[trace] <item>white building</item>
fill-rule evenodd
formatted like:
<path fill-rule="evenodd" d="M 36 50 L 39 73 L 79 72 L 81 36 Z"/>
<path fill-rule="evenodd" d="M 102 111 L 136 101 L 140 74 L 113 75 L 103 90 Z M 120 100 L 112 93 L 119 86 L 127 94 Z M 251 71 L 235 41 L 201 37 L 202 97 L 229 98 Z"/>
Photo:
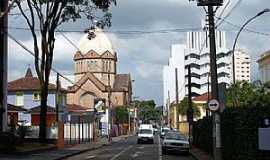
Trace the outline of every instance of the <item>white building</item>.
<path fill-rule="evenodd" d="M 257 61 L 259 65 L 260 79 L 263 82 L 261 83 L 265 83 L 269 81 L 270 81 L 270 50 L 262 54 L 259 60 Z"/>
<path fill-rule="evenodd" d="M 169 60 L 169 64 L 163 67 L 163 72 L 164 106 L 168 106 L 168 105 L 175 101 L 175 68 L 178 67 L 178 83 L 179 101 L 183 99 L 184 96 L 188 94 L 188 90 L 187 85 L 188 85 L 187 76 L 188 73 L 187 68 L 189 64 L 191 67 L 192 96 L 194 97 L 202 94 L 208 92 L 208 80 L 211 84 L 210 77 L 210 61 L 208 32 L 204 31 L 197 31 L 195 32 L 188 32 L 186 44 L 182 44 L 172 45 L 171 56 Z M 226 47 L 226 39 L 224 31 L 216 31 L 216 45 L 217 61 L 218 83 L 225 83 L 228 85 L 232 82 L 231 71 L 230 62 L 231 64 L 231 56 L 228 49 Z M 168 107 L 163 110 L 167 111 Z"/>
<path fill-rule="evenodd" d="M 204 31 L 199 31 L 195 32 L 187 32 L 187 46 L 184 52 L 185 54 L 185 66 L 189 65 L 191 66 L 192 82 L 192 95 L 195 96 L 200 95 L 208 91 L 208 80 L 211 84 L 210 75 L 210 55 L 209 51 L 210 49 L 208 36 L 209 36 L 208 32 Z M 230 51 L 226 47 L 226 37 L 224 31 L 216 31 L 216 45 L 217 65 L 218 83 L 225 83 L 229 85 L 232 81 L 231 76 L 231 72 L 230 65 L 231 57 L 228 51 Z M 187 74 L 187 68 L 186 70 L 186 76 Z M 186 92 L 187 94 L 187 87 Z M 187 83 L 187 77 L 186 80 Z"/>
<path fill-rule="evenodd" d="M 249 82 L 251 81 L 250 74 L 251 76 L 250 69 L 250 62 L 251 64 L 250 56 L 243 50 L 235 50 L 234 54 L 235 64 L 235 77 L 236 81 L 245 81 Z"/>
<path fill-rule="evenodd" d="M 171 56 L 169 59 L 168 65 L 164 66 L 163 69 L 163 91 L 164 97 L 163 95 L 164 101 L 164 105 L 162 106 L 168 107 L 170 103 L 175 102 L 176 100 L 176 71 L 177 69 L 178 85 L 178 101 L 182 100 L 185 95 L 185 87 L 184 89 L 185 83 L 185 78 L 183 75 L 185 74 L 184 63 L 184 56 L 182 51 L 184 50 L 185 46 L 181 44 L 173 44 L 171 47 Z M 164 111 L 168 111 L 166 110 L 170 108 L 165 108 Z"/>

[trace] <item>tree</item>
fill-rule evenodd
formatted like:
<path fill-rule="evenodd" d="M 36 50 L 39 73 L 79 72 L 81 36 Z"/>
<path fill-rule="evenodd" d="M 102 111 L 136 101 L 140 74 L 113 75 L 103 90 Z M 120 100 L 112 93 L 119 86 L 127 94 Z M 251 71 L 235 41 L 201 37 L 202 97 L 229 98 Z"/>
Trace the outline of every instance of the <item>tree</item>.
<path fill-rule="evenodd" d="M 186 96 L 178 105 L 177 107 L 178 111 L 179 114 L 181 115 L 185 115 L 187 114 L 188 106 L 189 108 L 188 103 L 188 99 Z M 192 102 L 193 114 L 194 117 L 200 117 L 201 114 L 199 109 L 197 105 L 196 104 Z"/>
<path fill-rule="evenodd" d="M 226 107 L 233 107 L 252 106 L 259 106 L 270 105 L 270 101 L 269 97 L 270 95 L 269 88 L 269 84 L 267 83 L 263 84 L 259 83 L 256 83 L 240 82 L 239 81 L 231 85 L 226 91 Z"/>
<path fill-rule="evenodd" d="M 119 106 L 115 108 L 115 117 L 117 122 L 121 124 L 129 122 L 128 121 L 128 111 L 127 106 Z"/>
<path fill-rule="evenodd" d="M 55 39 L 55 32 L 60 25 L 71 20 L 73 22 L 80 18 L 84 17 L 92 21 L 97 20 L 97 25 L 102 28 L 111 25 L 111 15 L 108 10 L 108 9 L 112 4 L 116 4 L 116 0 L 50 0 L 15 0 L 16 5 L 25 19 L 30 30 L 33 38 L 33 42 L 35 58 L 35 69 L 38 77 L 40 81 L 41 99 L 40 121 L 39 130 L 39 138 L 41 142 L 46 142 L 46 127 L 47 107 L 48 87 L 51 68 L 53 60 Z M 101 17 L 95 15 L 101 15 L 102 12 Z M 37 36 L 40 35 L 40 38 Z M 39 60 L 41 57 L 41 61 Z"/>
<path fill-rule="evenodd" d="M 138 107 L 139 111 L 138 115 L 139 117 L 143 122 L 144 123 L 148 123 L 151 121 L 149 120 L 158 121 L 160 120 L 160 114 L 161 114 L 158 109 L 154 108 L 156 107 L 155 101 L 154 103 L 154 100 L 149 100 L 147 101 L 139 101 L 135 102 L 137 103 L 139 107 L 139 109 Z"/>

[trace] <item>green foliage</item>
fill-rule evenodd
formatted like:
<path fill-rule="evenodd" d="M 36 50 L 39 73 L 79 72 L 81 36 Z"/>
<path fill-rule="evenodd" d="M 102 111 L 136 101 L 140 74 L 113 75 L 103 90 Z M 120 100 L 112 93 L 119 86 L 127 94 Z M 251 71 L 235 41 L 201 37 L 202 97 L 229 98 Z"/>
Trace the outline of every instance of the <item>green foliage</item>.
<path fill-rule="evenodd" d="M 16 6 L 25 20 L 30 30 L 33 40 L 33 44 L 35 60 L 34 59 L 36 72 L 40 82 L 41 100 L 40 120 L 39 129 L 39 137 L 41 142 L 46 143 L 46 131 L 47 103 L 49 80 L 53 59 L 55 44 L 55 33 L 58 27 L 62 24 L 69 21 L 75 21 L 82 18 L 87 18 L 91 22 L 97 21 L 96 25 L 102 28 L 106 26 L 111 26 L 111 14 L 108 9 L 112 4 L 116 4 L 116 0 L 29 0 L 25 1 L 19 0 L 14 0 Z"/>
<path fill-rule="evenodd" d="M 186 96 L 179 104 L 177 108 L 178 108 L 178 110 L 179 114 L 184 115 L 186 115 L 187 114 L 187 110 L 189 106 L 188 105 L 188 99 Z M 201 114 L 199 109 L 197 105 L 196 104 L 192 102 L 193 114 L 194 117 L 200 117 Z"/>
<path fill-rule="evenodd" d="M 266 104 L 270 104 L 268 84 L 262 85 L 254 84 L 246 82 L 241 82 L 243 83 L 237 82 L 236 84 L 232 84 L 226 91 L 226 107 L 231 107 L 235 106 L 238 107 L 252 105 L 256 105 L 260 106 Z"/>
<path fill-rule="evenodd" d="M 224 160 L 262 160 L 263 158 L 261 154 L 258 150 L 258 129 L 260 126 L 260 119 L 266 116 L 270 116 L 270 107 L 265 105 L 263 106 L 259 106 L 255 105 L 255 106 L 249 105 L 251 106 L 232 108 L 228 108 L 222 113 L 221 120 L 221 136 L 222 141 L 223 157 Z"/>
<path fill-rule="evenodd" d="M 204 118 L 197 121 L 193 123 L 193 144 L 197 147 L 211 154 L 212 154 L 213 148 L 212 128 L 212 121 L 211 117 L 204 117 Z"/>
<path fill-rule="evenodd" d="M 160 121 L 160 117 L 162 113 L 157 109 L 155 108 L 156 106 L 155 102 L 153 101 L 155 100 L 150 100 L 146 101 L 138 101 L 134 102 L 139 106 L 138 110 L 139 109 L 138 115 L 141 121 L 142 119 L 143 123 L 148 123 L 151 121 L 149 120 Z"/>
<path fill-rule="evenodd" d="M 128 111 L 127 106 L 119 106 L 115 108 L 115 117 L 117 122 L 121 124 L 126 123 L 128 123 Z"/>
<path fill-rule="evenodd" d="M 260 120 L 264 117 L 270 116 L 270 103 L 269 84 L 251 84 L 246 82 L 242 83 L 238 82 L 227 89 L 226 94 L 226 103 L 227 107 L 221 115 L 221 130 L 222 150 L 223 160 L 263 160 L 265 157 L 258 150 L 258 129 L 260 126 Z M 200 120 L 194 124 L 193 134 L 194 138 L 194 144 L 200 148 L 211 153 L 211 149 L 212 143 L 209 137 L 212 133 L 212 125 L 211 120 L 209 120 L 205 119 Z"/>

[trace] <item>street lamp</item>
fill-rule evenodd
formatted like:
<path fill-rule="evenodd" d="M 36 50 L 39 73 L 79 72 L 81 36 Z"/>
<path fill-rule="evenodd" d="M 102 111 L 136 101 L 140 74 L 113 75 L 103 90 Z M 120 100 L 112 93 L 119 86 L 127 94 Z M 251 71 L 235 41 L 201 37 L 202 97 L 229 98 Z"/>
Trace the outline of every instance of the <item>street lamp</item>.
<path fill-rule="evenodd" d="M 238 40 L 240 34 L 247 24 L 248 24 L 253 20 L 267 12 L 270 12 L 270 9 L 267 8 L 265 9 L 264 10 L 260 12 L 256 15 L 245 22 L 238 32 L 233 45 L 232 54 L 232 60 L 233 76 L 233 84 L 235 84 L 235 59 L 234 54 L 237 40 Z"/>

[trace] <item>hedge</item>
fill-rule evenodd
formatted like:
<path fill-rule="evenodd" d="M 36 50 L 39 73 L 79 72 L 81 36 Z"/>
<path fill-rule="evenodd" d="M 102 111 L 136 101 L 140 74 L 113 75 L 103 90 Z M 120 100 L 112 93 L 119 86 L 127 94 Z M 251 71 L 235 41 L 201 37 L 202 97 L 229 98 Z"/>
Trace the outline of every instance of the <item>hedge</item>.
<path fill-rule="evenodd" d="M 201 119 L 196 122 L 194 122 L 193 127 L 193 145 L 194 145 L 199 148 L 209 153 L 212 153 L 213 147 L 212 147 L 213 142 L 212 135 L 212 121 L 211 117 L 206 117 L 203 119 Z"/>
<path fill-rule="evenodd" d="M 222 150 L 223 160 L 263 160 L 264 158 L 262 154 L 258 149 L 258 130 L 262 118 L 270 115 L 270 106 L 264 106 L 260 107 L 256 106 L 249 106 L 247 107 L 227 108 L 221 115 L 221 130 Z M 193 132 L 193 144 L 203 150 L 211 154 L 212 154 L 212 122 L 211 118 L 205 118 L 194 123 Z"/>
<path fill-rule="evenodd" d="M 266 106 L 261 107 L 253 106 L 248 107 L 230 108 L 225 110 L 222 114 L 221 119 L 221 129 L 222 147 L 223 160 L 260 160 L 264 159 L 264 158 L 258 149 L 258 129 L 260 126 L 261 119 L 266 116 L 270 116 L 270 107 Z"/>

